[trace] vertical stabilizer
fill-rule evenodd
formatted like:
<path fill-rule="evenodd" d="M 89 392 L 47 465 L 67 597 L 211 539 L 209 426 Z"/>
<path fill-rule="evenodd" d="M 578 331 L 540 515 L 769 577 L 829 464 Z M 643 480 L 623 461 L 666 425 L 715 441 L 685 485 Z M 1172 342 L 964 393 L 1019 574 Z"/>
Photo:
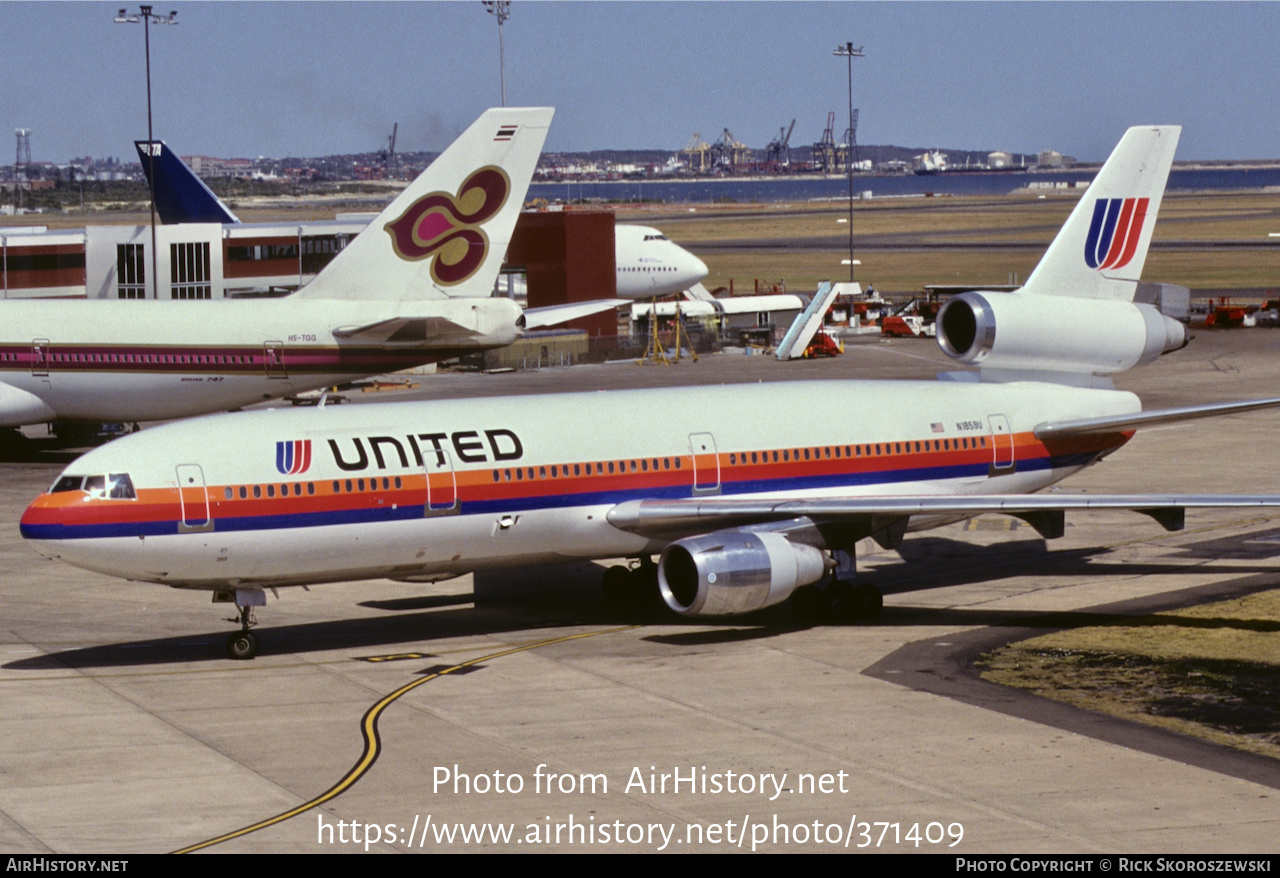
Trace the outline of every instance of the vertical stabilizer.
<path fill-rule="evenodd" d="M 296 296 L 333 299 L 400 300 L 490 296 L 541 151 L 554 110 L 550 108 L 505 108 L 486 111 L 359 235 Z"/>
<path fill-rule="evenodd" d="M 144 172 L 154 186 L 156 209 L 162 224 L 199 223 L 240 223 L 239 219 L 231 211 L 187 165 L 162 141 L 135 141 L 135 146 Z"/>
<path fill-rule="evenodd" d="M 1137 126 L 1128 130 L 1081 199 L 1019 293 L 1030 295 L 1050 295 L 1131 301 L 1143 269 L 1181 128 L 1177 126 Z"/>

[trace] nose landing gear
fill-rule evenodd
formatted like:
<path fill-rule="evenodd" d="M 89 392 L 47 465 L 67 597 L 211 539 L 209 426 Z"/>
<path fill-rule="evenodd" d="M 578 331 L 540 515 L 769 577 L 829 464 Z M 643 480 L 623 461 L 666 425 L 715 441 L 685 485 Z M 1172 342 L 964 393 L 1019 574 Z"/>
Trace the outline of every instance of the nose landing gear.
<path fill-rule="evenodd" d="M 241 630 L 229 635 L 226 642 L 227 653 L 230 658 L 238 660 L 250 660 L 257 656 L 259 646 L 257 637 L 248 629 L 257 623 L 253 611 L 254 606 L 265 606 L 265 593 L 260 589 L 237 589 L 233 595 L 226 592 L 214 592 L 213 602 L 230 602 L 234 600 L 238 610 L 238 617 L 229 620 L 240 624 Z"/>

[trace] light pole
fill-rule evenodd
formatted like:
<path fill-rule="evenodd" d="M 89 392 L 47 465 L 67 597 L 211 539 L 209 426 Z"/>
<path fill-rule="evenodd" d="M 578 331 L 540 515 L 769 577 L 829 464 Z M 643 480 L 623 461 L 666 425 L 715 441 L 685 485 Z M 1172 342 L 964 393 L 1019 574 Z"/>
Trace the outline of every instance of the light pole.
<path fill-rule="evenodd" d="M 852 142 L 846 144 L 846 161 L 848 181 L 849 213 L 848 219 L 849 233 L 849 263 L 850 269 L 849 280 L 851 284 L 854 279 L 853 236 L 853 187 Z M 862 47 L 854 48 L 851 42 L 834 50 L 833 55 L 846 57 L 848 61 L 849 130 L 853 132 L 852 77 L 852 59 L 856 57 L 864 57 Z"/>
<path fill-rule="evenodd" d="M 153 14 L 151 5 L 140 5 L 138 15 L 128 14 L 126 9 L 119 9 L 117 15 L 114 19 L 114 23 L 143 23 L 146 66 L 148 133 L 149 191 L 150 195 L 152 270 L 153 298 L 158 298 L 156 215 L 154 181 L 154 160 L 155 150 L 152 123 L 152 110 L 149 44 L 149 23 L 176 25 L 176 11 L 172 11 L 166 16 Z"/>
<path fill-rule="evenodd" d="M 495 16 L 498 22 L 500 53 L 501 104 L 505 108 L 505 76 L 503 34 L 502 25 L 510 16 L 510 0 L 482 0 L 484 6 L 489 13 Z"/>

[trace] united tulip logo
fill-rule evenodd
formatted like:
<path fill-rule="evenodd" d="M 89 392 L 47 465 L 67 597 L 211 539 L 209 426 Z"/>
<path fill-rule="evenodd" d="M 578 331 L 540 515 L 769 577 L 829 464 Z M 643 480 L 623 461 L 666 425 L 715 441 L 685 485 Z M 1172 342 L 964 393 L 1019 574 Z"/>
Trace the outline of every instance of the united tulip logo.
<path fill-rule="evenodd" d="M 1086 264 L 1091 268 L 1106 270 L 1121 268 L 1128 264 L 1134 256 L 1142 231 L 1149 202 L 1149 198 L 1116 198 L 1112 199 L 1100 199 L 1096 202 L 1084 252 Z"/>
<path fill-rule="evenodd" d="M 490 241 L 481 226 L 497 215 L 507 201 L 511 188 L 507 174 L 498 167 L 488 166 L 473 173 L 461 186 L 456 196 L 441 192 L 430 193 L 417 200 L 399 218 L 385 225 L 398 257 L 414 262 L 435 255 L 430 271 L 434 281 L 441 286 L 457 285 L 471 277 L 486 259 Z"/>

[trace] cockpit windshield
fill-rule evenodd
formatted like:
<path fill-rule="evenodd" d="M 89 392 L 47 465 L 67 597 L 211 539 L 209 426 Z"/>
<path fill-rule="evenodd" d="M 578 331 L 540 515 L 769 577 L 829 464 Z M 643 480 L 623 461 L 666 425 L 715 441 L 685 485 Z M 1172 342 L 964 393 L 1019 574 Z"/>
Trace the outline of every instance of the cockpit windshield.
<path fill-rule="evenodd" d="M 136 499 L 136 494 L 130 475 L 121 473 L 85 476 L 71 475 L 63 475 L 53 486 L 50 493 L 57 493 L 73 491 L 82 491 L 95 499 Z"/>

